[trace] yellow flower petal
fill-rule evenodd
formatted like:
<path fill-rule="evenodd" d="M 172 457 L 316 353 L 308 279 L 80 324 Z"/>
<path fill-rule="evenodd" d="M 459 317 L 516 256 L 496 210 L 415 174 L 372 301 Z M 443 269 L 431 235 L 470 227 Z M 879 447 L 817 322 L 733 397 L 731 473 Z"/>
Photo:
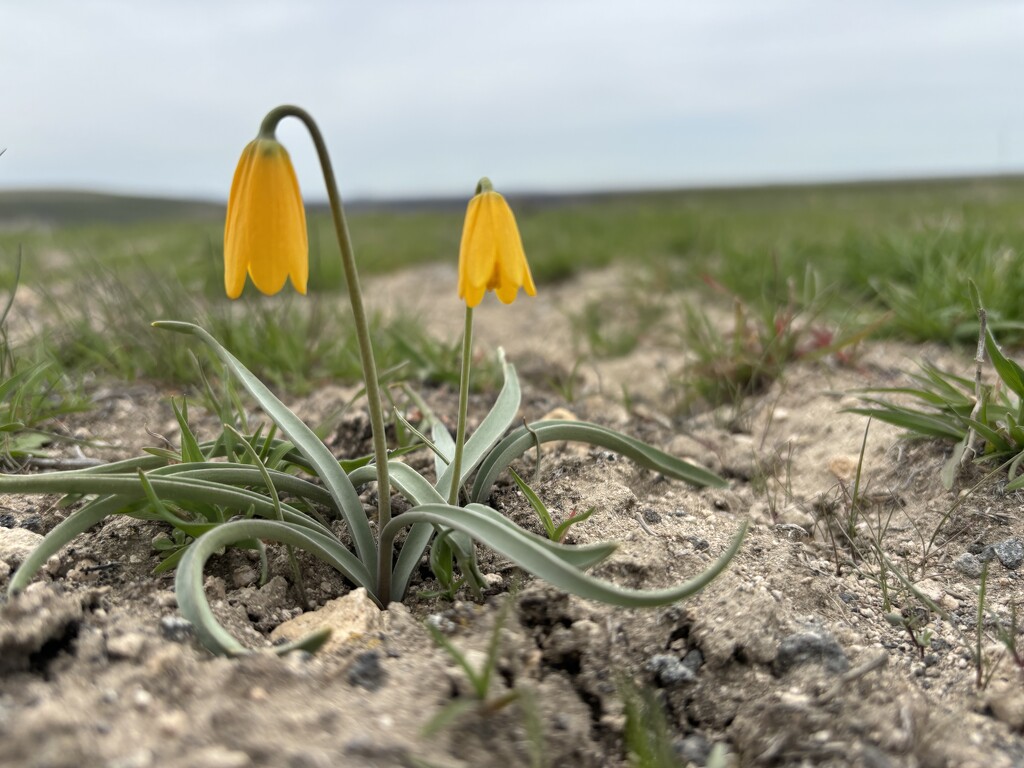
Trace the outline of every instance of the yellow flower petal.
<path fill-rule="evenodd" d="M 465 300 L 468 307 L 477 307 L 487 290 L 493 290 L 502 302 L 508 304 L 515 300 L 519 288 L 523 287 L 530 296 L 536 292 L 514 216 L 503 196 L 486 187 L 469 201 L 460 249 L 458 294 Z"/>
<path fill-rule="evenodd" d="M 289 278 L 297 291 L 305 294 L 308 280 L 308 239 L 304 208 L 298 183 L 288 153 L 280 143 L 271 138 L 257 138 L 244 149 L 235 173 L 229 197 L 225 229 L 224 253 L 226 294 L 233 299 L 241 295 L 247 273 L 259 290 L 266 294 L 278 293 Z"/>

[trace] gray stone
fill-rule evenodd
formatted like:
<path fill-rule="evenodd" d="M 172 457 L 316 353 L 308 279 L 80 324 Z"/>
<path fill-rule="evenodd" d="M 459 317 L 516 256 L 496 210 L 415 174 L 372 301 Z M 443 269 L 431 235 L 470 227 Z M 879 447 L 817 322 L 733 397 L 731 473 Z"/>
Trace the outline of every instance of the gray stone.
<path fill-rule="evenodd" d="M 954 567 L 960 572 L 969 577 L 974 578 L 980 577 L 983 569 L 983 561 L 976 555 L 965 551 L 954 563 Z"/>
<path fill-rule="evenodd" d="M 692 764 L 698 766 L 705 766 L 712 747 L 711 743 L 701 734 L 693 733 L 675 742 L 673 746 L 677 757 L 681 758 L 685 764 Z"/>
<path fill-rule="evenodd" d="M 780 642 L 774 665 L 776 673 L 783 674 L 800 665 L 811 663 L 820 664 L 825 670 L 839 675 L 848 670 L 849 662 L 842 648 L 833 636 L 822 628 L 789 635 Z"/>
<path fill-rule="evenodd" d="M 1020 567 L 1024 560 L 1024 541 L 1017 537 L 1013 537 L 1000 542 L 992 546 L 993 553 L 1003 566 L 1010 570 L 1015 570 Z"/>
<path fill-rule="evenodd" d="M 668 654 L 655 654 L 649 658 L 645 666 L 647 670 L 653 673 L 661 686 L 673 686 L 696 681 L 696 675 L 694 671 L 676 656 Z"/>
<path fill-rule="evenodd" d="M 682 664 L 689 669 L 696 676 L 700 667 L 703 665 L 704 661 L 703 655 L 699 649 L 695 648 L 687 652 L 682 661 Z"/>

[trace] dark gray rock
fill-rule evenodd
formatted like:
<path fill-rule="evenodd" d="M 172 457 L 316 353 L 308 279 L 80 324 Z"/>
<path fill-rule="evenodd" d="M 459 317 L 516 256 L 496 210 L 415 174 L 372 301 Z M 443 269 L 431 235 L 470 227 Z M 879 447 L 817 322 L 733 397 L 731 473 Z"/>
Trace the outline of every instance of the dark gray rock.
<path fill-rule="evenodd" d="M 354 661 L 347 671 L 346 676 L 348 682 L 352 685 L 362 687 L 370 691 L 375 691 L 383 685 L 386 675 L 384 670 L 380 663 L 380 654 L 376 651 L 367 651 L 358 654 Z"/>
<path fill-rule="evenodd" d="M 991 549 L 994 555 L 1004 567 L 1010 570 L 1015 570 L 1020 567 L 1024 560 L 1024 541 L 1016 537 L 1012 537 L 991 546 Z"/>
<path fill-rule="evenodd" d="M 704 662 L 704 658 L 702 652 L 698 649 L 694 648 L 685 655 L 682 661 L 683 666 L 691 670 L 691 671 L 695 677 Z"/>
<path fill-rule="evenodd" d="M 844 651 L 834 637 L 824 629 L 813 629 L 789 635 L 780 642 L 773 668 L 777 674 L 783 674 L 798 666 L 810 663 L 820 664 L 825 670 L 839 675 L 849 669 L 849 663 Z"/>
<path fill-rule="evenodd" d="M 693 682 L 697 679 L 694 671 L 676 656 L 669 654 L 655 654 L 649 658 L 645 666 L 648 671 L 653 673 L 658 683 L 662 686 L 670 687 Z"/>
<path fill-rule="evenodd" d="M 660 514 L 655 510 L 651 508 L 646 508 L 643 512 L 643 518 L 647 523 L 652 524 L 660 523 L 662 519 Z"/>
<path fill-rule="evenodd" d="M 983 561 L 978 555 L 968 552 L 964 552 L 954 563 L 954 567 L 960 572 L 969 577 L 974 578 L 980 577 L 983 569 Z"/>

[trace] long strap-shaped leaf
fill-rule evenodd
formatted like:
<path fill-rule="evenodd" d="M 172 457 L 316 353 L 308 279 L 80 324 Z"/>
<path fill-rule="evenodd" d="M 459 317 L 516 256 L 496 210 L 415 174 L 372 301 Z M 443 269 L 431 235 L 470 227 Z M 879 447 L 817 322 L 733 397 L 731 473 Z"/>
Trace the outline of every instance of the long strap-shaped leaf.
<path fill-rule="evenodd" d="M 503 368 L 505 380 L 496 402 L 475 431 L 465 444 L 462 462 L 461 477 L 453 479 L 460 486 L 476 468 L 514 421 L 521 403 L 521 390 L 513 364 L 504 363 Z M 453 480 L 451 464 L 449 465 L 438 479 L 436 486 L 442 497 L 448 498 Z"/>
<path fill-rule="evenodd" d="M 632 590 L 590 576 L 567 562 L 521 529 L 514 533 L 480 511 L 477 504 L 465 508 L 434 504 L 414 508 L 393 519 L 381 532 L 381 540 L 386 543 L 392 541 L 401 527 L 422 522 L 428 522 L 464 532 L 488 548 L 511 560 L 527 571 L 559 588 L 582 597 L 624 607 L 653 607 L 670 604 L 699 592 L 724 570 L 740 547 L 749 523 L 744 520 L 727 550 L 711 566 L 696 577 L 676 587 L 654 590 Z"/>
<path fill-rule="evenodd" d="M 201 327 L 188 323 L 173 321 L 160 321 L 152 324 L 156 327 L 197 336 L 206 343 L 232 372 L 306 459 L 331 494 L 351 533 L 358 556 L 372 573 L 376 571 L 377 553 L 373 535 L 357 493 L 345 472 L 340 467 L 337 460 L 311 429 L 294 414 L 253 374 Z"/>
<path fill-rule="evenodd" d="M 474 483 L 472 499 L 477 502 L 485 501 L 489 497 L 492 485 L 502 471 L 513 461 L 539 442 L 566 441 L 584 442 L 613 450 L 629 458 L 642 466 L 660 472 L 664 475 L 700 486 L 724 487 L 728 483 L 713 472 L 686 462 L 621 433 L 589 422 L 560 420 L 544 420 L 515 430 L 503 439 L 483 460 Z"/>
<path fill-rule="evenodd" d="M 250 652 L 217 622 L 204 592 L 203 569 L 208 558 L 223 547 L 248 539 L 271 540 L 301 548 L 338 570 L 355 584 L 366 587 L 372 597 L 370 573 L 360 561 L 336 539 L 284 522 L 265 520 L 243 520 L 226 523 L 200 537 L 189 548 L 178 565 L 175 581 L 175 588 L 180 612 L 194 627 L 201 642 L 212 652 L 230 655 L 237 655 Z M 320 632 L 310 638 L 324 638 Z"/>
<path fill-rule="evenodd" d="M 122 495 L 130 501 L 145 495 L 137 476 L 81 475 L 71 477 L 69 473 L 47 473 L 36 475 L 16 475 L 0 476 L 0 491 L 19 493 L 66 493 L 108 495 Z M 266 511 L 273 515 L 274 506 L 270 499 L 252 491 L 202 479 L 149 474 L 149 480 L 161 499 L 216 504 L 239 510 L 246 510 L 252 507 L 261 515 Z M 331 535 L 331 530 L 308 515 L 286 504 L 281 504 L 286 520 Z"/>
<path fill-rule="evenodd" d="M 109 516 L 120 512 L 133 503 L 146 497 L 138 477 L 105 476 L 99 475 L 73 478 L 61 477 L 62 485 L 75 483 L 69 488 L 47 486 L 46 481 L 64 473 L 51 473 L 47 475 L 13 476 L 0 476 L 0 488 L 8 489 L 12 481 L 19 481 L 17 491 L 30 493 L 77 492 L 102 495 L 75 512 L 51 530 L 23 562 L 11 579 L 8 594 L 14 594 L 24 589 L 41 567 L 68 542 Z M 252 509 L 262 517 L 275 517 L 275 508 L 270 499 L 255 492 L 197 479 L 184 480 L 151 475 L 148 480 L 161 498 L 169 500 L 213 503 L 240 510 Z M 334 538 L 331 530 L 314 519 L 287 504 L 281 504 L 281 511 L 287 523 L 309 529 L 323 536 Z"/>
<path fill-rule="evenodd" d="M 150 471 L 148 476 L 171 476 L 193 478 L 235 486 L 264 486 L 263 475 L 256 466 L 233 463 L 211 462 L 191 463 L 167 465 Z M 324 488 L 298 477 L 269 468 L 267 471 L 279 492 L 307 499 L 334 508 L 334 499 Z"/>

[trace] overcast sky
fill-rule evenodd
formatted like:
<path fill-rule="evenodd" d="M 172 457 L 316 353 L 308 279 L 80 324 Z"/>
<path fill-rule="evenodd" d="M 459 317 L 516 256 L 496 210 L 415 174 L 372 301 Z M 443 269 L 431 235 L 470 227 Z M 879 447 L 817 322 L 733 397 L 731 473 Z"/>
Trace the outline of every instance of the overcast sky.
<path fill-rule="evenodd" d="M 55 187 L 224 199 L 239 154 L 269 108 L 286 101 L 303 105 L 319 120 L 332 153 L 344 196 L 375 197 L 469 194 L 482 174 L 506 191 L 556 191 L 1024 171 L 1024 3 L 1019 0 L 869 0 L 854 3 L 817 0 L 740 0 L 719 2 L 578 0 L 228 1 L 0 0 L 0 150 L 0 188 Z M 307 197 L 324 197 L 310 142 L 292 120 L 278 134 L 290 149 Z"/>

